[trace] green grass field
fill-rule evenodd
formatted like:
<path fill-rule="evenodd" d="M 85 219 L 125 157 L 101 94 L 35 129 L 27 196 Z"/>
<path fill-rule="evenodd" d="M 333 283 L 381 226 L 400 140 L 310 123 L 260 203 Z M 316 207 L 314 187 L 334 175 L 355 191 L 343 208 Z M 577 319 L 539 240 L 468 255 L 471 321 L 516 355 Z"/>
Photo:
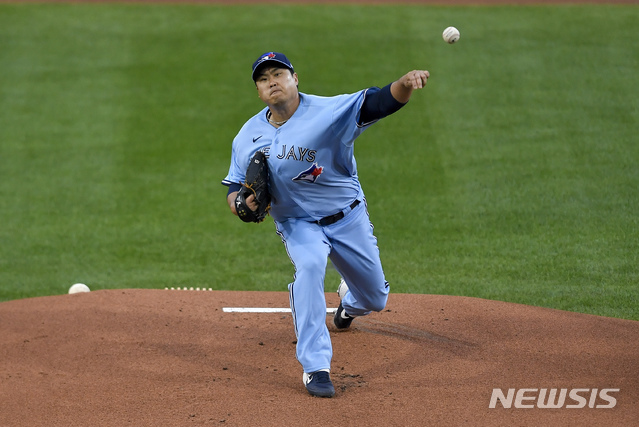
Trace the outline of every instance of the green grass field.
<path fill-rule="evenodd" d="M 392 292 L 464 295 L 639 320 L 639 100 L 639 46 L 634 38 L 639 8 L 631 6 L 488 7 L 367 6 L 253 6 L 61 4 L 1 4 L 0 15 L 0 301 L 66 293 L 71 283 L 84 282 L 94 290 L 119 288 L 210 287 L 216 289 L 285 291 L 294 271 L 270 220 L 259 225 L 243 223 L 229 213 L 221 180 L 227 173 L 232 139 L 246 119 L 262 108 L 249 74 L 252 61 L 265 50 L 285 51 L 297 69 L 301 91 L 325 95 L 352 92 L 371 85 L 383 86 L 411 69 L 426 68 L 432 73 L 427 89 L 417 94 L 405 109 L 375 125 L 358 140 L 356 157 Z M 443 28 L 455 24 L 463 33 L 459 44 L 449 46 L 440 38 Z M 334 270 L 327 271 L 327 290 L 333 290 L 339 280 Z"/>

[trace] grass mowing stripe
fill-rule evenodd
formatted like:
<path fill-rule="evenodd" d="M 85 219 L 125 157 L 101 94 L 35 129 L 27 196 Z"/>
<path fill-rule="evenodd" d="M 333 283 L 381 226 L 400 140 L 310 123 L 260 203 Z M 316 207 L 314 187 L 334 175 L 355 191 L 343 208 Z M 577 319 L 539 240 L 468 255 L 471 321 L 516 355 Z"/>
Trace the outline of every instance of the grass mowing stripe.
<path fill-rule="evenodd" d="M 354 91 L 368 85 L 384 85 L 410 69 L 425 67 L 432 71 L 430 85 L 401 112 L 380 122 L 359 138 L 356 155 L 392 292 L 438 293 L 484 297 L 638 320 L 637 190 L 639 184 L 636 99 L 630 89 L 637 84 L 638 47 L 627 37 L 639 14 L 637 7 L 613 6 L 507 7 L 335 6 L 87 5 L 0 5 L 0 68 L 0 141 L 0 300 L 66 292 L 70 284 L 82 280 L 95 288 L 201 286 L 218 289 L 285 290 L 294 273 L 271 224 L 246 225 L 229 215 L 220 181 L 228 167 L 231 140 L 244 121 L 262 107 L 248 76 L 253 57 L 270 48 L 287 52 L 300 75 L 300 90 L 325 95 Z M 450 24 L 462 29 L 461 43 L 451 46 L 441 41 L 441 31 Z M 328 289 L 338 282 L 335 271 L 328 270 Z M 237 268 L 248 258 L 256 265 L 251 269 Z"/>
<path fill-rule="evenodd" d="M 119 101 L 118 90 L 122 88 L 123 76 L 118 71 L 118 65 L 127 60 L 124 56 L 126 52 L 118 43 L 117 30 L 103 26 L 91 19 L 76 20 L 73 13 L 45 13 L 37 8 L 2 7 L 12 13 L 5 14 L 3 54 L 2 115 L 0 129 L 2 144 L 2 255 L 2 297 L 23 297 L 49 293 L 59 288 L 61 279 L 67 281 L 74 277 L 90 275 L 102 270 L 99 241 L 94 236 L 103 234 L 102 226 L 113 207 L 112 199 L 103 197 L 103 193 L 113 187 L 112 158 L 113 141 L 118 138 L 120 124 L 126 113 Z M 96 266 L 92 258 L 99 258 Z"/>

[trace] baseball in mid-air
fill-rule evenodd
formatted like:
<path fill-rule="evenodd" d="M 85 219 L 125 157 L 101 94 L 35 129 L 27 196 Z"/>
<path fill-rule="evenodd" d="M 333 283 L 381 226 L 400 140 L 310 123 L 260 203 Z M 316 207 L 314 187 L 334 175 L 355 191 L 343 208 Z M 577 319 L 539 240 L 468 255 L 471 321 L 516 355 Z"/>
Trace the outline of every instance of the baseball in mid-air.
<path fill-rule="evenodd" d="M 456 43 L 460 38 L 460 33 L 458 29 L 454 27 L 451 26 L 446 28 L 443 32 L 442 36 L 445 41 L 450 44 Z"/>
<path fill-rule="evenodd" d="M 84 292 L 90 292 L 90 290 L 88 286 L 84 284 L 80 283 L 75 283 L 77 284 L 72 285 L 67 293 L 72 294 Z"/>

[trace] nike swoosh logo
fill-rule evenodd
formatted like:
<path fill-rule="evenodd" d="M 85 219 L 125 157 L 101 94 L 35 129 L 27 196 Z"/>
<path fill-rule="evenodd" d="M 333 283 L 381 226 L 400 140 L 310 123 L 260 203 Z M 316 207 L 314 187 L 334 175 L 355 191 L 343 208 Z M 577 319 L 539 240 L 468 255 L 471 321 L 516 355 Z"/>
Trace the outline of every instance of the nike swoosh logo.
<path fill-rule="evenodd" d="M 263 135 L 261 135 L 255 138 L 253 138 L 253 143 L 255 143 L 257 141 L 261 138 L 262 138 Z"/>

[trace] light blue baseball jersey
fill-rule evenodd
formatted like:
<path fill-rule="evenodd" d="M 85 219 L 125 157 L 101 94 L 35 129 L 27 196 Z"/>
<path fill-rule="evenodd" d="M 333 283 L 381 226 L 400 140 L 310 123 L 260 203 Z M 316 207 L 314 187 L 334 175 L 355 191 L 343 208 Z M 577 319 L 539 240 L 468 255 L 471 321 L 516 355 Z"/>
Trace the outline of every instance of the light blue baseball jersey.
<path fill-rule="evenodd" d="M 250 159 L 256 151 L 261 150 L 267 155 L 270 175 L 269 189 L 272 198 L 270 214 L 277 222 L 292 218 L 317 220 L 341 211 L 355 200 L 363 198 L 363 192 L 358 179 L 356 162 L 354 156 L 354 141 L 371 123 L 357 125 L 358 118 L 367 90 L 363 90 L 352 94 L 324 97 L 300 93 L 300 105 L 291 118 L 279 129 L 269 124 L 266 116 L 268 108 L 264 109 L 247 121 L 233 141 L 231 163 L 228 176 L 221 182 L 226 185 L 243 182 Z"/>

